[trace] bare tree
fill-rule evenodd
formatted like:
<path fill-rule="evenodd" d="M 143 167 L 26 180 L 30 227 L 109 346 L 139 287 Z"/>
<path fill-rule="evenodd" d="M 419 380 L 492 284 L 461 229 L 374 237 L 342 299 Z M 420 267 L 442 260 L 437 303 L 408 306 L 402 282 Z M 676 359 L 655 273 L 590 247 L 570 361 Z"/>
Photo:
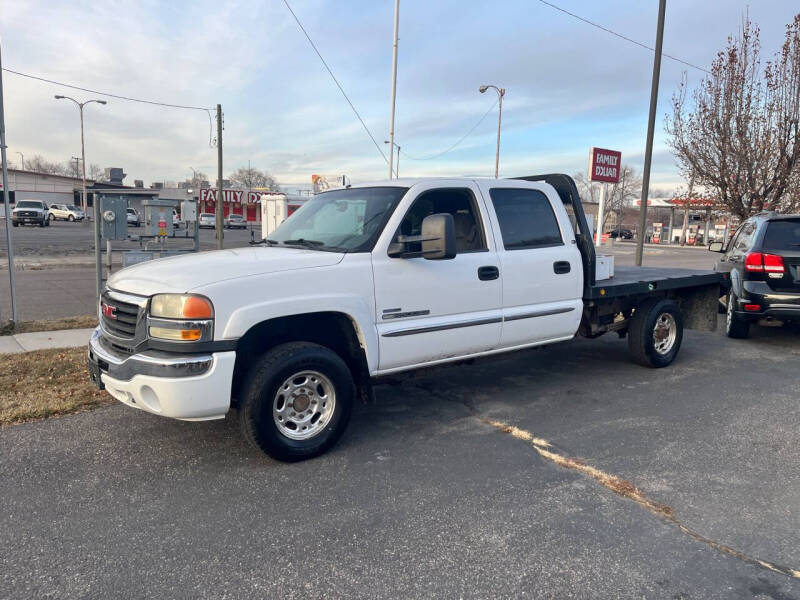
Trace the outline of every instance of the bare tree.
<path fill-rule="evenodd" d="M 25 161 L 27 170 L 40 173 L 63 175 L 67 173 L 67 170 L 64 165 L 59 163 L 50 161 L 37 154 Z"/>
<path fill-rule="evenodd" d="M 87 170 L 87 176 L 89 179 L 97 181 L 104 175 L 104 171 L 98 164 L 90 163 Z"/>
<path fill-rule="evenodd" d="M 576 172 L 572 177 L 576 184 L 582 202 L 598 203 L 600 198 L 601 189 L 599 184 L 595 182 L 589 181 L 585 174 L 581 172 Z"/>
<path fill-rule="evenodd" d="M 265 188 L 276 191 L 279 190 L 279 186 L 273 177 L 265 170 L 263 171 L 256 168 L 240 167 L 233 173 L 228 176 L 228 179 L 235 184 L 249 189 L 256 188 Z"/>
<path fill-rule="evenodd" d="M 667 120 L 665 128 L 682 172 L 689 179 L 709 191 L 734 214 L 742 218 L 768 208 L 789 211 L 797 208 L 798 194 L 796 188 L 800 166 L 800 14 L 787 26 L 784 44 L 762 71 L 760 64 L 759 29 L 745 16 L 739 38 L 729 38 L 727 46 L 712 63 L 711 72 L 692 93 L 691 108 L 686 106 L 687 87 L 685 79 L 673 97 L 673 113 Z"/>
<path fill-rule="evenodd" d="M 611 214 L 616 214 L 618 223 L 622 218 L 622 214 L 627 204 L 640 197 L 642 182 L 641 178 L 633 167 L 623 164 L 619 182 L 615 184 L 609 184 L 605 201 L 603 224 L 598 229 L 605 231 Z M 573 177 L 583 202 L 599 203 L 603 184 L 597 182 L 589 181 L 584 173 L 575 173 Z"/>

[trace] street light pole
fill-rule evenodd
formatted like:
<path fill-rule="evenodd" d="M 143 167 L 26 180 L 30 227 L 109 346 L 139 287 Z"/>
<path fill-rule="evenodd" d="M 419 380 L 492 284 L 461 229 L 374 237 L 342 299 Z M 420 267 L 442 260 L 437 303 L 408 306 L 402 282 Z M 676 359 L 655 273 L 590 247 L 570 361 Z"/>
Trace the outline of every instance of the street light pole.
<path fill-rule="evenodd" d="M 390 143 L 389 168 L 389 179 L 392 179 L 394 166 L 393 163 L 394 137 L 395 115 L 396 88 L 397 74 L 398 39 L 399 21 L 399 0 L 395 0 L 394 15 L 393 57 L 392 79 L 391 90 L 390 129 L 389 133 Z"/>
<path fill-rule="evenodd" d="M 394 168 L 394 177 L 399 179 L 399 166 L 400 154 L 401 146 L 396 143 L 389 140 L 385 140 L 384 143 L 389 144 L 397 148 L 397 158 L 396 165 Z"/>
<path fill-rule="evenodd" d="M 9 192 L 7 170 L 6 139 L 5 132 L 4 109 L 4 101 L 2 75 L 2 51 L 0 47 L 0 158 L 2 174 L 1 176 L 3 201 L 5 212 L 5 224 L 7 247 L 11 308 L 11 321 L 16 325 L 18 316 L 17 313 L 15 279 L 13 246 L 12 242 L 11 225 L 11 210 L 9 202 Z"/>
<path fill-rule="evenodd" d="M 496 150 L 495 173 L 495 178 L 498 178 L 499 166 L 500 139 L 501 131 L 502 109 L 503 98 L 506 92 L 505 88 L 500 88 L 494 85 L 483 85 L 479 87 L 479 93 L 485 93 L 489 88 L 493 88 L 498 93 L 499 99 L 498 126 L 497 135 Z"/>
<path fill-rule="evenodd" d="M 84 214 L 87 218 L 87 224 L 88 222 L 87 197 L 86 186 L 85 152 L 84 135 L 84 125 L 83 110 L 85 105 L 94 102 L 99 104 L 106 105 L 107 101 L 104 100 L 94 99 L 81 103 L 73 98 L 61 95 L 54 95 L 55 99 L 67 99 L 72 101 L 78 106 L 80 114 L 81 136 L 81 150 L 82 172 L 82 207 Z"/>
<path fill-rule="evenodd" d="M 21 165 L 21 170 L 25 171 L 24 154 L 21 152 L 17 151 L 16 153 L 20 155 L 21 159 L 22 167 Z"/>

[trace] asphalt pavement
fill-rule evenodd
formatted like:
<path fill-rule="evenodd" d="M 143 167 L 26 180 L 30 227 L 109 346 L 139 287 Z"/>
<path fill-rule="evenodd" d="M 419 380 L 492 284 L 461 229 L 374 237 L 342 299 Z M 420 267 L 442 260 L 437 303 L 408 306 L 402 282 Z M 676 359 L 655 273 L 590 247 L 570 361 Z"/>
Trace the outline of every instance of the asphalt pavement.
<path fill-rule="evenodd" d="M 159 418 L 120 405 L 0 430 L 0 596 L 12 598 L 52 597 L 65 598 L 439 597 L 654 598 L 800 598 L 800 580 L 772 571 L 755 560 L 800 570 L 800 471 L 796 468 L 800 435 L 798 330 L 758 329 L 750 340 L 729 340 L 721 333 L 687 332 L 679 359 L 668 369 L 650 370 L 630 363 L 625 342 L 612 334 L 420 373 L 378 385 L 375 404 L 360 405 L 342 442 L 328 455 L 299 464 L 279 464 L 247 446 L 238 433 L 235 415 L 217 422 L 185 423 Z M 552 463 L 528 443 L 484 423 L 484 416 L 512 424 L 551 442 L 553 451 L 625 479 L 674 512 L 675 521 L 658 516 L 585 475 Z M 712 543 L 724 544 L 742 555 L 727 553 Z M 709 540 L 689 536 L 682 526 Z"/>

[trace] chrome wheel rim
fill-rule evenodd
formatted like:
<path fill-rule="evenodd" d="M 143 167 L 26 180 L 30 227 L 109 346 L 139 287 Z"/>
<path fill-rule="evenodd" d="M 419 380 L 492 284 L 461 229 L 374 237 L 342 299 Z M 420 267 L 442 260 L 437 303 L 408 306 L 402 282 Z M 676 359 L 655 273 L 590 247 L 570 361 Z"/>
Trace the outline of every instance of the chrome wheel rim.
<path fill-rule="evenodd" d="M 669 313 L 662 313 L 656 320 L 653 331 L 653 342 L 655 351 L 660 354 L 664 355 L 670 352 L 674 346 L 677 335 L 677 324 L 674 317 Z"/>
<path fill-rule="evenodd" d="M 285 380 L 278 389 L 273 400 L 273 420 L 280 433 L 293 440 L 306 440 L 314 437 L 324 430 L 332 418 L 335 408 L 335 388 L 326 376 L 316 371 L 305 370 L 294 374 Z"/>

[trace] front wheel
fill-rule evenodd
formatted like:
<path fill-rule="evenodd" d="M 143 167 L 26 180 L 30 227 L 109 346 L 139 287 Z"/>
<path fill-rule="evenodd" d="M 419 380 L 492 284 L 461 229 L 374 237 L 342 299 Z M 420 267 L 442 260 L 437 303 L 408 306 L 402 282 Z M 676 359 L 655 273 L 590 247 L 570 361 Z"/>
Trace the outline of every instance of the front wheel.
<path fill-rule="evenodd" d="M 55 220 L 55 216 L 53 214 L 49 214 L 48 219 L 51 221 Z"/>
<path fill-rule="evenodd" d="M 645 301 L 635 309 L 628 331 L 628 345 L 633 361 L 640 365 L 658 368 L 667 366 L 673 362 L 678 353 L 682 341 L 683 329 L 683 320 L 680 308 L 676 302 L 670 299 L 662 298 L 654 298 Z"/>
<path fill-rule="evenodd" d="M 68 220 L 70 222 L 74 222 L 75 220 L 75 219 L 74 215 L 69 215 Z"/>
<path fill-rule="evenodd" d="M 307 459 L 323 454 L 338 441 L 348 424 L 355 396 L 355 386 L 351 372 L 341 357 L 326 347 L 306 342 L 294 342 L 277 346 L 263 355 L 253 366 L 247 375 L 239 408 L 240 426 L 244 436 L 252 445 L 278 460 L 292 462 Z"/>

